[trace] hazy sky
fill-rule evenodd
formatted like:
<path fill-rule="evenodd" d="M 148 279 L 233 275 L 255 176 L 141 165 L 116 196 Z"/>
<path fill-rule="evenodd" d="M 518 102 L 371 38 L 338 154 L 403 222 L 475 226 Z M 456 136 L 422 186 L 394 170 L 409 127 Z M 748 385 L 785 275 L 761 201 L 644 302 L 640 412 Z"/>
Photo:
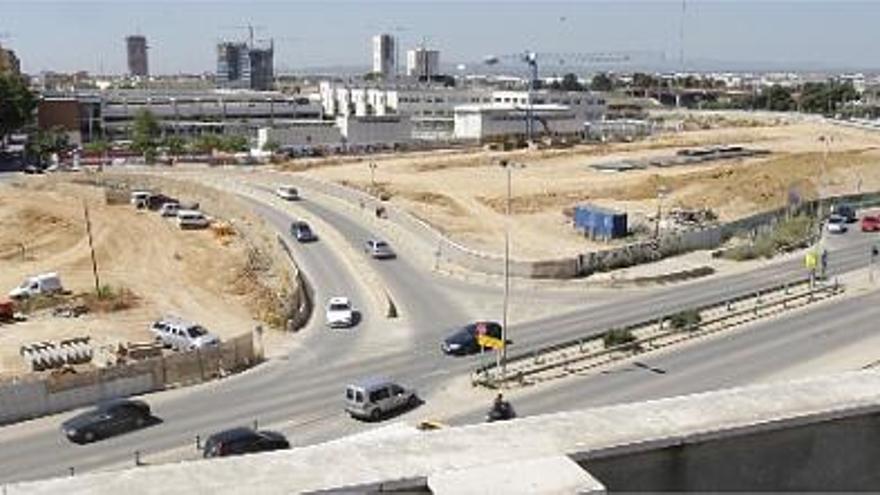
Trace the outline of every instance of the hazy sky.
<path fill-rule="evenodd" d="M 245 37 L 246 30 L 233 28 L 249 23 L 262 27 L 255 37 L 276 39 L 276 66 L 282 70 L 335 65 L 369 65 L 371 35 L 382 30 L 397 33 L 405 49 L 426 38 L 429 44 L 440 49 L 443 62 L 476 61 L 488 54 L 515 53 L 527 49 L 545 52 L 587 52 L 625 50 L 657 50 L 678 61 L 682 0 L 604 1 L 397 1 L 210 1 L 124 0 L 84 1 L 0 0 L 0 44 L 16 49 L 26 72 L 84 70 L 114 72 L 125 71 L 124 36 L 138 32 L 149 37 L 151 73 L 214 71 L 214 44 L 221 38 Z M 687 0 L 685 15 L 685 59 L 794 65 L 819 64 L 831 67 L 880 68 L 880 1 L 758 0 Z"/>

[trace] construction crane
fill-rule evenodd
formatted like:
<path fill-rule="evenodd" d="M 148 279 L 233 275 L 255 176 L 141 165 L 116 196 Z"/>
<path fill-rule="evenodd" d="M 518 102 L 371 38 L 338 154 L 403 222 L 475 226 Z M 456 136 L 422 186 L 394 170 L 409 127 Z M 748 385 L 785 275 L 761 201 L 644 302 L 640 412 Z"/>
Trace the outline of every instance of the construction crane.
<path fill-rule="evenodd" d="M 255 31 L 260 30 L 266 29 L 266 27 L 261 25 L 256 26 L 250 23 L 245 25 L 229 26 L 224 26 L 220 29 L 240 29 L 248 31 L 248 47 L 253 49 L 254 41 Z"/>

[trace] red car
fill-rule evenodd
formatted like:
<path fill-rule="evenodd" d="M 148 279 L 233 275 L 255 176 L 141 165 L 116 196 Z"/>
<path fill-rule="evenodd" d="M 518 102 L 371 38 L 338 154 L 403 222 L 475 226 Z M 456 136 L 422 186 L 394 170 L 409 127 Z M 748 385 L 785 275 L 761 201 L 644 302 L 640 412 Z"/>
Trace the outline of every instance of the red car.
<path fill-rule="evenodd" d="M 875 216 L 867 215 L 862 218 L 861 225 L 861 230 L 864 232 L 869 232 L 880 231 L 880 216 Z"/>

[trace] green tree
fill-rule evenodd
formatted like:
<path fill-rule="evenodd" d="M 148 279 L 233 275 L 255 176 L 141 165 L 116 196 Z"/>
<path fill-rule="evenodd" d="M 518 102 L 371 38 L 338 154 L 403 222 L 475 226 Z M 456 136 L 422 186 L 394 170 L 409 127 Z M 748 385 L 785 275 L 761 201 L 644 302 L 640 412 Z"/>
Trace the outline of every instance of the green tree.
<path fill-rule="evenodd" d="M 191 143 L 191 149 L 196 152 L 205 153 L 209 153 L 222 148 L 222 140 L 219 136 L 211 134 L 206 134 L 200 136 Z"/>
<path fill-rule="evenodd" d="M 132 137 L 132 149 L 143 154 L 147 163 L 154 163 L 156 155 L 156 148 L 158 144 L 158 140 L 161 130 L 158 122 L 155 116 L 149 110 L 143 109 L 138 112 L 135 116 Z"/>
<path fill-rule="evenodd" d="M 238 135 L 231 135 L 230 136 L 226 136 L 221 140 L 220 147 L 221 150 L 229 153 L 241 152 L 248 151 L 248 141 L 246 137 Z"/>
<path fill-rule="evenodd" d="M 187 143 L 185 139 L 179 136 L 167 136 L 164 141 L 164 145 L 168 150 L 168 152 L 171 156 L 176 157 L 184 153 L 185 152 Z"/>
<path fill-rule="evenodd" d="M 9 134 L 17 131 L 32 121 L 37 102 L 36 96 L 30 90 L 21 78 L 11 75 L 0 75 L 0 139 L 4 138 Z"/>
<path fill-rule="evenodd" d="M 595 91 L 610 91 L 614 88 L 614 83 L 612 79 L 605 73 L 597 73 L 592 79 L 590 84 L 590 88 Z"/>
<path fill-rule="evenodd" d="M 69 148 L 69 138 L 62 128 L 57 127 L 47 130 L 38 130 L 30 135 L 27 146 L 27 151 L 29 155 L 38 157 L 42 161 L 47 160 L 51 154 L 63 151 Z"/>
<path fill-rule="evenodd" d="M 562 90 L 569 91 L 583 91 L 585 87 L 581 84 L 577 75 L 573 73 L 568 73 L 563 76 L 560 85 Z"/>
<path fill-rule="evenodd" d="M 86 152 L 98 154 L 103 154 L 107 152 L 111 146 L 109 144 L 106 140 L 101 139 L 84 144 L 83 147 Z"/>

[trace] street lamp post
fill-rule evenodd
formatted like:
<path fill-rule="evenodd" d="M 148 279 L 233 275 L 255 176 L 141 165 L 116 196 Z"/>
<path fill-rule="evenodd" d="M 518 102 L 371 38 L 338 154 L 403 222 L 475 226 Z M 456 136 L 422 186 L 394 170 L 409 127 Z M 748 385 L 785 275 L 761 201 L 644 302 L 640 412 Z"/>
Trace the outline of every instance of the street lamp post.
<path fill-rule="evenodd" d="M 501 337 L 502 343 L 501 349 L 498 355 L 498 360 L 497 365 L 501 371 L 501 383 L 503 384 L 507 375 L 506 371 L 507 359 L 507 341 L 508 321 L 510 286 L 510 220 L 512 208 L 512 172 L 514 168 L 525 168 L 525 165 L 512 163 L 506 160 L 501 160 L 500 164 L 506 171 L 507 186 L 506 207 L 505 230 L 504 269 L 504 284 L 502 314 L 502 333 Z"/>
<path fill-rule="evenodd" d="M 371 187 L 375 190 L 376 185 L 375 180 L 375 169 L 377 168 L 377 164 L 376 163 L 371 161 L 368 166 L 369 166 L 370 173 Z"/>

